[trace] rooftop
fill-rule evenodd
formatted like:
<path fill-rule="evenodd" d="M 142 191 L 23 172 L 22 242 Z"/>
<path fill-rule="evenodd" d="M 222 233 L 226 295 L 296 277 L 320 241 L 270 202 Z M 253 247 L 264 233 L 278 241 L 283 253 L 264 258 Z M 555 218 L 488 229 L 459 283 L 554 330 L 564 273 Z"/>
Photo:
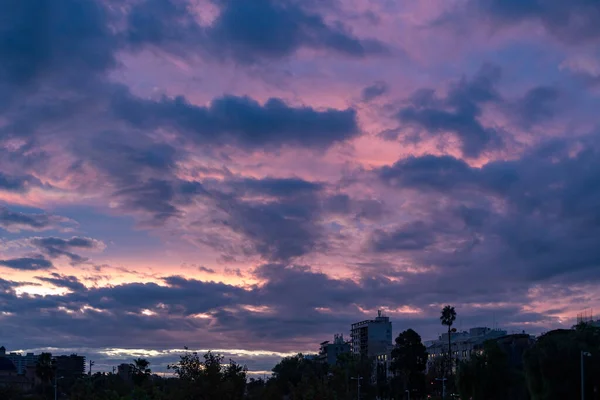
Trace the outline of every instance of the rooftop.
<path fill-rule="evenodd" d="M 0 357 L 0 371 L 16 371 L 16 367 L 15 366 L 11 360 L 5 357 Z"/>

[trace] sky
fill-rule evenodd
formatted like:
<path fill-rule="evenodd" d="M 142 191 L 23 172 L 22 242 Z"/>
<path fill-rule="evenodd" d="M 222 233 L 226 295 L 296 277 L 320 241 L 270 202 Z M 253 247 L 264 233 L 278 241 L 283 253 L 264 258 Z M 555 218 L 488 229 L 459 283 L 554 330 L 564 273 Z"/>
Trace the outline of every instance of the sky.
<path fill-rule="evenodd" d="M 103 370 L 138 356 L 150 357 L 155 371 L 164 371 L 185 346 L 200 351 L 212 349 L 247 365 L 253 374 L 268 372 L 280 357 L 298 352 L 316 352 L 319 343 L 340 332 L 348 336 L 351 323 L 374 317 L 380 308 L 393 320 L 394 335 L 412 327 L 427 341 L 443 332 L 438 313 L 446 303 L 457 307 L 457 329 L 485 326 L 535 333 L 573 325 L 577 312 L 600 307 L 600 115 L 600 2 L 593 0 L 302 0 L 34 0 L 0 2 L 0 166 L 0 337 L 6 349 L 84 354 Z"/>

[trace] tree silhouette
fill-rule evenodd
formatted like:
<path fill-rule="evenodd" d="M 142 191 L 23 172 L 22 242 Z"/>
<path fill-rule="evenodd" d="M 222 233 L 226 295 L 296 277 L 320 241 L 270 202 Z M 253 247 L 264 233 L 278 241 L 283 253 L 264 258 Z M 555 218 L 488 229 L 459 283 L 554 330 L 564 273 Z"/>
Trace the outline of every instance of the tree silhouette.
<path fill-rule="evenodd" d="M 134 364 L 131 364 L 132 374 L 132 379 L 135 385 L 140 386 L 146 381 L 147 381 L 151 374 L 151 370 L 149 367 L 150 363 L 148 360 L 141 358 L 134 359 Z"/>
<path fill-rule="evenodd" d="M 586 399 L 598 399 L 597 394 L 600 387 L 600 329 L 583 324 L 575 329 L 559 329 L 547 332 L 539 337 L 533 347 L 525 352 L 523 358 L 527 384 L 532 400 L 557 400 L 571 398 L 581 398 L 581 379 L 580 370 L 581 351 L 589 352 L 593 355 L 584 359 L 584 364 Z"/>
<path fill-rule="evenodd" d="M 223 365 L 224 356 L 210 352 L 203 355 L 203 361 L 196 352 L 187 352 L 181 356 L 179 362 L 168 366 L 168 369 L 173 370 L 180 380 L 177 399 L 204 400 L 212 399 L 235 400 L 243 399 L 246 388 L 246 376 L 247 370 L 246 366 L 240 365 L 231 360 L 227 365 Z"/>
<path fill-rule="evenodd" d="M 457 375 L 457 388 L 462 398 L 469 399 L 504 400 L 506 399 L 517 400 L 516 395 L 510 395 L 509 391 L 514 380 L 511 376 L 513 372 L 509 366 L 507 354 L 498 346 L 497 342 L 491 340 L 484 343 L 484 353 L 473 355 L 470 360 L 461 362 L 458 368 Z"/>
<path fill-rule="evenodd" d="M 441 312 L 440 319 L 442 325 L 447 326 L 448 332 L 448 354 L 451 355 L 451 328 L 455 320 L 457 315 L 454 307 L 448 305 L 443 308 Z"/>
<path fill-rule="evenodd" d="M 44 394 L 45 397 L 48 397 L 50 392 L 50 386 L 51 382 L 55 375 L 56 370 L 54 361 L 52 357 L 51 353 L 41 353 L 36 363 L 35 368 L 35 372 L 37 376 L 40 380 L 42 384 L 40 388 Z"/>
<path fill-rule="evenodd" d="M 453 324 L 456 319 L 456 313 L 455 308 L 449 305 L 446 305 L 441 312 L 440 318 L 441 324 L 448 327 L 448 354 L 449 368 L 450 374 L 452 371 L 452 365 L 451 338 L 451 328 Z"/>
<path fill-rule="evenodd" d="M 51 382 L 54 377 L 55 371 L 55 365 L 51 353 L 41 353 L 36 364 L 36 369 L 35 367 L 36 374 L 42 382 L 42 383 L 47 384 Z"/>
<path fill-rule="evenodd" d="M 426 348 L 421 341 L 420 335 L 412 329 L 408 329 L 398 335 L 395 341 L 396 345 L 392 352 L 392 362 L 390 368 L 393 372 L 401 377 L 403 382 L 403 391 L 408 390 L 419 389 L 421 392 L 424 388 L 425 377 L 423 373 L 426 368 L 427 358 Z"/>

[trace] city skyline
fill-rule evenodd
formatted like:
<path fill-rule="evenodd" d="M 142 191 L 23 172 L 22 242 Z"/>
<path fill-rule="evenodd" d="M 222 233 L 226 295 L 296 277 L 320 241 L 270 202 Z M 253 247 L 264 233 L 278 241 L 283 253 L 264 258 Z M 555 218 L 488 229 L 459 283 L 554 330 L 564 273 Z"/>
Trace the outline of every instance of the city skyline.
<path fill-rule="evenodd" d="M 335 344 L 338 338 L 348 345 L 347 352 L 352 353 L 352 333 L 355 325 L 372 322 L 385 316 L 378 312 L 377 316 L 365 321 L 357 321 L 350 326 L 350 335 L 336 333 L 332 334 L 334 341 L 328 340 L 317 344 L 321 347 L 318 351 L 316 342 L 311 349 L 294 351 L 286 353 L 262 351 L 251 351 L 213 348 L 199 349 L 182 348 L 155 350 L 110 348 L 93 350 L 91 359 L 94 363 L 94 372 L 114 372 L 113 369 L 122 364 L 130 364 L 133 359 L 142 357 L 150 361 L 156 373 L 162 376 L 170 376 L 174 373 L 168 371 L 167 366 L 174 363 L 180 355 L 190 352 L 195 352 L 199 354 L 210 352 L 221 355 L 228 359 L 234 359 L 249 367 L 248 375 L 261 377 L 272 374 L 270 367 L 286 357 L 291 357 L 300 353 L 306 355 L 317 355 L 322 349 L 322 344 L 328 343 Z M 17 354 L 27 358 L 30 366 L 32 357 L 44 352 L 48 352 L 55 356 L 77 354 L 86 358 L 86 352 L 90 352 L 90 348 L 58 348 L 42 347 L 34 349 L 16 349 L 8 350 L 2 346 L 7 354 Z M 477 331 L 483 328 L 485 332 L 491 332 L 493 337 L 518 334 L 529 334 L 526 330 L 518 331 L 506 331 L 496 326 L 490 327 L 486 326 L 470 327 L 465 330 L 460 323 L 459 327 L 453 334 L 452 340 L 460 341 L 465 335 L 470 336 L 470 331 Z M 421 338 L 429 350 L 430 346 L 436 349 L 429 355 L 438 353 L 447 347 L 447 333 L 440 332 L 439 336 L 432 338 Z M 391 347 L 382 346 L 372 353 L 372 357 L 390 352 L 395 338 L 401 332 L 412 327 L 396 327 L 392 334 L 392 338 L 385 338 Z M 595 321 L 593 314 L 585 312 L 578 315 L 576 323 L 584 321 L 598 325 L 600 320 Z M 390 324 L 393 330 L 393 321 L 388 320 Z M 56 354 L 57 351 L 66 354 Z M 380 340 L 374 337 L 375 341 Z"/>
<path fill-rule="evenodd" d="M 536 334 L 555 328 L 570 328 L 584 308 L 600 310 L 600 227 L 600 117 L 599 4 L 587 1 L 432 0 L 415 2 L 376 1 L 222 0 L 41 0 L 0 3 L 0 13 L 12 22 L 0 32 L 0 231 L 0 343 L 11 349 L 78 349 L 90 359 L 117 363 L 138 353 L 164 361 L 185 347 L 219 351 L 261 373 L 282 356 L 318 349 L 318 345 L 357 321 L 371 319 L 381 309 L 393 322 L 393 337 L 411 327 L 426 340 L 445 332 L 438 315 L 445 304 L 457 307 L 456 327 L 499 326 L 508 331 Z"/>

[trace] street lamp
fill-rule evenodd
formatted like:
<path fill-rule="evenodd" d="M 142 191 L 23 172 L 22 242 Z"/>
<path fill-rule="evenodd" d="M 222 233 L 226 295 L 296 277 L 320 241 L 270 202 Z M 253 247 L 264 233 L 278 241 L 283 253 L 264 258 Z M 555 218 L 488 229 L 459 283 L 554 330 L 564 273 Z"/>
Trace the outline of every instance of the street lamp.
<path fill-rule="evenodd" d="M 54 400 L 57 400 L 57 380 L 59 379 L 63 379 L 64 377 L 65 376 L 58 377 L 55 373 L 54 386 Z"/>
<path fill-rule="evenodd" d="M 407 394 L 407 400 L 410 400 L 410 391 L 409 390 L 405 390 L 405 391 Z"/>
<path fill-rule="evenodd" d="M 581 373 L 581 400 L 585 400 L 585 390 L 584 371 L 584 357 L 591 357 L 591 353 L 583 351 L 581 351 L 580 359 Z"/>
<path fill-rule="evenodd" d="M 446 397 L 445 394 L 445 383 L 447 379 L 447 378 L 443 377 L 445 378 L 436 378 L 437 381 L 442 381 L 442 399 L 446 400 L 445 399 Z"/>
<path fill-rule="evenodd" d="M 357 400 L 360 400 L 360 381 L 364 378 L 359 375 L 356 377 L 351 377 L 351 380 L 356 380 L 357 382 Z"/>

